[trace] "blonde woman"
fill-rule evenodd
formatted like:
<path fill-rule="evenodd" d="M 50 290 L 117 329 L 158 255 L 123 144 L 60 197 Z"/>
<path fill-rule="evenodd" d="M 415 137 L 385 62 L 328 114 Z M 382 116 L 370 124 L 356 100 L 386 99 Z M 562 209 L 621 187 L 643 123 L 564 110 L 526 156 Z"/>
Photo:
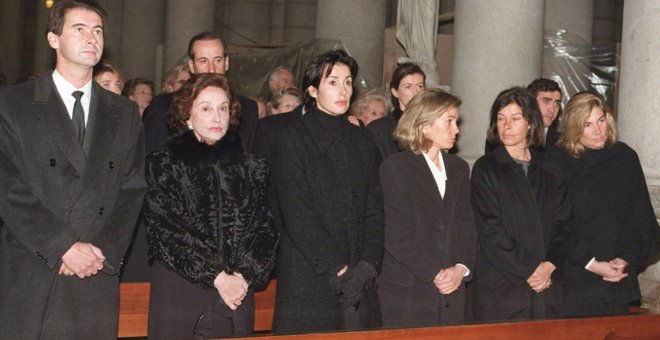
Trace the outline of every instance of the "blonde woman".
<path fill-rule="evenodd" d="M 567 296 L 563 314 L 567 317 L 578 317 L 628 314 L 628 303 L 641 299 L 637 275 L 659 251 L 659 228 L 653 210 L 639 159 L 635 151 L 617 139 L 616 123 L 610 110 L 598 95 L 585 92 L 574 95 L 566 106 L 562 122 L 563 132 L 559 140 L 560 150 L 550 155 L 558 160 L 567 176 L 567 190 L 571 208 L 570 224 L 571 228 L 571 240 L 566 261 L 564 265 L 567 284 Z"/>

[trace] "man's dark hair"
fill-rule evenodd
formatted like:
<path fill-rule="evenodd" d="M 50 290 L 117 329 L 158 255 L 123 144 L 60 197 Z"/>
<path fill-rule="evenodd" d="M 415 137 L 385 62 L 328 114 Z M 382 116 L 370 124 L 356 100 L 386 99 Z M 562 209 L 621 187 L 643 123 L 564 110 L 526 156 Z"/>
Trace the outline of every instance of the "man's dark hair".
<path fill-rule="evenodd" d="M 354 58 L 350 57 L 347 52 L 341 49 L 335 49 L 316 56 L 307 66 L 304 73 L 303 82 L 303 89 L 304 93 L 303 102 L 305 109 L 309 110 L 316 105 L 315 99 L 310 95 L 308 90 L 309 86 L 313 86 L 318 89 L 322 77 L 330 75 L 335 65 L 340 64 L 348 66 L 354 80 L 358 71 L 358 65 Z M 327 68 L 324 76 L 323 72 L 326 65 Z"/>
<path fill-rule="evenodd" d="M 227 47 L 224 41 L 220 36 L 220 35 L 214 32 L 208 31 L 203 32 L 199 33 L 192 37 L 189 42 L 188 47 L 188 55 L 189 59 L 194 61 L 194 57 L 193 48 L 194 43 L 198 41 L 213 40 L 220 40 L 223 48 L 223 52 L 226 57 L 228 51 Z"/>
<path fill-rule="evenodd" d="M 79 8 L 95 12 L 97 14 L 101 17 L 102 22 L 104 25 L 107 15 L 106 11 L 95 2 L 91 0 L 63 0 L 61 1 L 56 1 L 55 5 L 51 10 L 49 19 L 48 32 L 51 32 L 58 36 L 62 34 L 65 16 L 68 11 Z"/>
<path fill-rule="evenodd" d="M 561 89 L 558 83 L 552 80 L 543 78 L 536 79 L 527 86 L 527 89 L 535 99 L 540 91 L 546 92 L 553 92 L 558 91 L 561 95 L 562 93 Z"/>

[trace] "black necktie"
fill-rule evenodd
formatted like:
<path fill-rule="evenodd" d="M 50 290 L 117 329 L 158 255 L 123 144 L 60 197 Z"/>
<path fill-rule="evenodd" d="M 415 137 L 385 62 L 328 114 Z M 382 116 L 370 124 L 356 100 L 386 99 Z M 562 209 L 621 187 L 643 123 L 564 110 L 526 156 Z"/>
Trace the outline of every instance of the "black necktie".
<path fill-rule="evenodd" d="M 72 119 L 73 125 L 78 137 L 80 144 L 82 145 L 84 137 L 85 130 L 84 111 L 80 100 L 84 92 L 80 91 L 75 91 L 71 94 L 75 99 L 73 110 Z"/>

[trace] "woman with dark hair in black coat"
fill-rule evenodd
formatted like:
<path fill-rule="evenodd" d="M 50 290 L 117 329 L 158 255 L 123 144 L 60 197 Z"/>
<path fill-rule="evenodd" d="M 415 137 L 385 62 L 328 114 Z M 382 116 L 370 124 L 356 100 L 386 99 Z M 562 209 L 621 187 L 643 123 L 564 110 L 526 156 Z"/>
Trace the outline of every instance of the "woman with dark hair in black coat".
<path fill-rule="evenodd" d="M 570 317 L 620 315 L 627 314 L 629 304 L 641 298 L 637 276 L 660 251 L 660 230 L 650 200 L 644 176 L 638 156 L 628 145 L 617 141 L 616 125 L 612 113 L 599 96 L 588 92 L 574 95 L 568 103 L 564 114 L 562 134 L 559 140 L 559 148 L 548 155 L 559 162 L 567 175 L 567 190 L 571 204 L 571 213 L 569 223 L 571 227 L 571 241 L 565 265 L 567 296 L 563 316 Z"/>
<path fill-rule="evenodd" d="M 265 283 L 273 266 L 278 239 L 277 234 L 269 225 L 270 216 L 265 204 L 265 184 L 267 168 L 264 161 L 243 151 L 238 135 L 233 131 L 230 123 L 236 123 L 239 106 L 228 85 L 227 78 L 218 74 L 208 73 L 194 76 L 186 82 L 175 98 L 167 119 L 171 126 L 180 129 L 179 134 L 169 141 L 166 150 L 153 153 L 147 159 L 146 176 L 149 186 L 144 212 L 150 258 L 154 262 L 151 274 L 151 299 L 149 315 L 149 337 L 156 339 L 183 339 L 217 337 L 246 336 L 252 333 L 254 318 L 254 304 L 253 289 Z"/>
<path fill-rule="evenodd" d="M 348 110 L 352 92 L 352 81 L 357 73 L 357 63 L 341 49 L 320 54 L 307 66 L 304 77 L 304 94 L 305 115 L 292 115 L 276 142 L 272 179 L 275 187 L 282 217 L 281 242 L 277 265 L 278 282 L 273 329 L 277 333 L 299 333 L 375 327 L 381 324 L 378 302 L 375 289 L 375 279 L 381 262 L 383 247 L 383 216 L 382 195 L 378 179 L 378 166 L 380 159 L 377 148 L 366 130 L 350 123 L 345 115 Z"/>
<path fill-rule="evenodd" d="M 489 141 L 500 145 L 492 152 L 478 159 L 472 170 L 472 200 L 480 246 L 475 271 L 475 318 L 480 321 L 496 321 L 541 319 L 558 317 L 562 298 L 560 267 L 564 256 L 564 221 L 567 217 L 564 184 L 559 167 L 555 164 L 547 161 L 533 148 L 543 142 L 543 125 L 535 100 L 524 88 L 515 87 L 501 92 L 492 106 L 488 134 Z"/>

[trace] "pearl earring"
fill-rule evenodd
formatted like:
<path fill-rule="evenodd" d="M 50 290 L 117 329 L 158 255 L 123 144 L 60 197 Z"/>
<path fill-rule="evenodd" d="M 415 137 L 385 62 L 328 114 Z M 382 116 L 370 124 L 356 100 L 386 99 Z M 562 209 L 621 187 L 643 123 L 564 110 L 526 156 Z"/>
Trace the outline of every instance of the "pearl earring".
<path fill-rule="evenodd" d="M 193 130 L 193 126 L 191 122 L 187 122 L 187 127 L 189 130 Z"/>

